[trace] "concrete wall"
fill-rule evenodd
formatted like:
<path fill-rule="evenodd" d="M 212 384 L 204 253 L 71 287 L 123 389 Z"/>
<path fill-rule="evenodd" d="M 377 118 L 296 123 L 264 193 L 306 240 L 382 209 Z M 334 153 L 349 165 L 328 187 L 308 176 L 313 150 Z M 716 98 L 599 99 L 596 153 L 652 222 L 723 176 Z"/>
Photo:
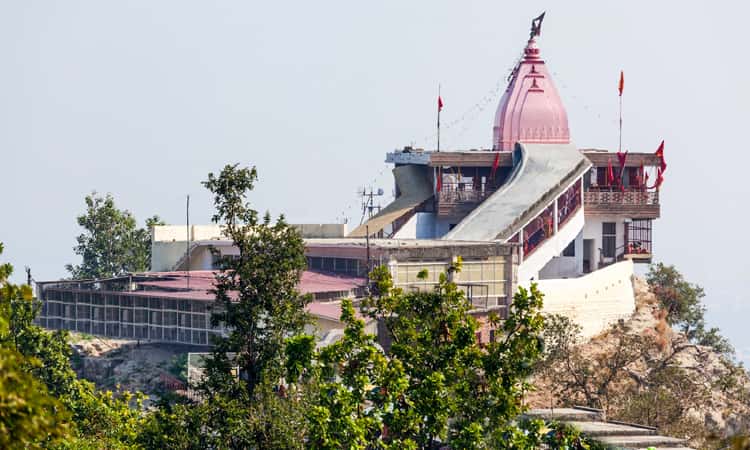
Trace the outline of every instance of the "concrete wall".
<path fill-rule="evenodd" d="M 576 278 L 579 274 L 577 267 L 576 257 L 556 256 L 545 265 L 539 272 L 539 279 Z"/>
<path fill-rule="evenodd" d="M 192 225 L 188 228 L 186 225 L 166 225 L 153 227 L 152 236 L 152 242 L 170 241 L 185 241 L 189 231 L 191 241 L 210 240 L 223 240 L 227 239 L 223 234 L 221 225 Z M 290 224 L 302 233 L 303 238 L 342 238 L 346 236 L 347 232 L 347 228 L 346 224 Z"/>
<path fill-rule="evenodd" d="M 633 261 L 625 260 L 579 278 L 541 280 L 537 282 L 539 288 L 544 294 L 544 301 L 543 312 L 550 314 L 562 314 L 582 326 L 582 336 L 586 338 L 596 335 L 620 319 L 626 319 L 632 315 L 635 310 L 635 302 L 632 283 L 633 269 Z M 528 287 L 529 283 L 523 283 Z"/>
<path fill-rule="evenodd" d="M 313 323 L 306 325 L 304 331 L 308 334 L 315 335 L 318 340 L 325 338 L 329 333 L 335 330 L 340 330 L 343 332 L 345 325 L 338 320 L 334 320 L 317 316 L 313 316 Z M 364 332 L 370 334 L 377 334 L 377 321 L 368 318 L 365 321 L 365 327 Z"/>
<path fill-rule="evenodd" d="M 621 216 L 591 216 L 586 218 L 585 225 L 583 229 L 583 239 L 589 240 L 593 240 L 593 256 L 591 269 L 595 270 L 599 267 L 600 255 L 600 250 L 602 247 L 602 223 L 607 222 L 612 222 L 616 223 L 616 248 L 621 250 L 624 244 L 624 224 L 625 218 Z M 606 263 L 614 262 L 614 258 L 605 258 Z"/>
<path fill-rule="evenodd" d="M 152 242 L 152 254 L 150 270 L 156 272 L 176 270 L 175 265 L 185 257 L 187 246 L 187 242 L 183 240 L 182 241 Z M 213 255 L 211 251 L 212 244 L 199 244 L 192 241 L 191 246 L 190 270 L 209 270 L 213 269 Z M 223 244 L 215 246 L 222 256 L 229 255 L 238 255 L 239 251 L 236 247 Z M 185 270 L 185 267 L 180 267 L 179 270 Z"/>
<path fill-rule="evenodd" d="M 439 239 L 449 231 L 451 223 L 447 220 L 438 218 L 435 213 L 423 212 L 417 212 L 399 230 L 394 237 L 397 239 Z"/>
<path fill-rule="evenodd" d="M 584 227 L 584 208 L 579 208 L 577 212 L 549 239 L 536 248 L 530 256 L 525 256 L 518 269 L 518 277 L 519 283 L 525 283 L 532 279 L 538 280 L 540 270 L 551 260 L 562 253 L 569 243 L 575 239 Z"/>

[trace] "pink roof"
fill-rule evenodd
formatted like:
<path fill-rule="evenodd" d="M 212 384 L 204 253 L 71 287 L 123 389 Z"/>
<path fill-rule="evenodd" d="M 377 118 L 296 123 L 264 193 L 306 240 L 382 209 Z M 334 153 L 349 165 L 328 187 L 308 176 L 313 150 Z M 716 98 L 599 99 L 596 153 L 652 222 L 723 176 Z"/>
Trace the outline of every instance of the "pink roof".
<path fill-rule="evenodd" d="M 311 302 L 306 307 L 307 312 L 315 316 L 331 320 L 338 321 L 340 320 L 341 312 L 341 302 L 338 301 L 334 302 Z M 359 309 L 355 306 L 355 314 L 357 318 L 364 319 L 366 323 L 370 318 L 363 315 Z"/>
<path fill-rule="evenodd" d="M 215 296 L 209 292 L 214 286 L 214 271 L 190 271 L 190 286 L 187 290 L 188 282 L 186 272 L 157 272 L 147 273 L 154 279 L 137 282 L 140 286 L 147 287 L 152 290 L 139 290 L 130 292 L 131 295 L 168 297 L 175 298 L 212 300 Z M 353 290 L 366 284 L 366 279 L 364 278 L 322 273 L 310 271 L 304 271 L 298 286 L 299 291 L 304 294 L 314 294 L 330 292 L 344 292 Z"/>
<path fill-rule="evenodd" d="M 540 53 L 535 41 L 532 37 L 524 50 L 524 57 L 515 69 L 510 82 L 499 103 L 495 118 L 493 132 L 493 149 L 501 151 L 511 151 L 516 142 L 565 144 L 571 142 L 566 111 L 544 62 L 540 57 Z"/>

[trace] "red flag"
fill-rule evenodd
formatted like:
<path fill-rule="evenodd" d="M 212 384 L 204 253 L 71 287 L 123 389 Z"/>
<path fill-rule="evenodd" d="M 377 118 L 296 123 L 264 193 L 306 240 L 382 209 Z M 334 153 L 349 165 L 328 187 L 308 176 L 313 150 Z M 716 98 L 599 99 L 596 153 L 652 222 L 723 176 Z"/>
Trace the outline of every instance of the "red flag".
<path fill-rule="evenodd" d="M 607 174 L 606 180 L 607 182 L 607 186 L 609 186 L 613 183 L 615 179 L 612 164 L 611 159 L 608 159 Z"/>
<path fill-rule="evenodd" d="M 618 86 L 619 96 L 622 96 L 624 88 L 624 73 L 621 69 L 621 73 L 619 82 Z"/>
<path fill-rule="evenodd" d="M 622 152 L 618 151 L 616 154 L 620 165 L 621 170 L 623 170 L 625 166 L 626 160 L 628 153 L 628 151 Z"/>
<path fill-rule="evenodd" d="M 497 170 L 499 166 L 499 158 L 500 152 L 498 151 L 495 156 L 490 175 L 490 179 L 494 179 Z"/>
<path fill-rule="evenodd" d="M 660 187 L 664 180 L 663 173 L 661 169 L 657 169 L 657 179 L 653 187 L 651 187 L 657 189 Z"/>
<path fill-rule="evenodd" d="M 439 94 L 438 101 L 438 111 L 441 111 L 443 107 L 443 102 L 441 97 Z"/>
<path fill-rule="evenodd" d="M 442 168 L 440 168 L 437 173 L 436 188 L 437 193 L 441 192 L 442 188 Z"/>
<path fill-rule="evenodd" d="M 665 171 L 667 167 L 667 165 L 664 158 L 664 140 L 662 140 L 655 154 L 657 156 L 660 158 L 660 167 L 661 173 Z"/>

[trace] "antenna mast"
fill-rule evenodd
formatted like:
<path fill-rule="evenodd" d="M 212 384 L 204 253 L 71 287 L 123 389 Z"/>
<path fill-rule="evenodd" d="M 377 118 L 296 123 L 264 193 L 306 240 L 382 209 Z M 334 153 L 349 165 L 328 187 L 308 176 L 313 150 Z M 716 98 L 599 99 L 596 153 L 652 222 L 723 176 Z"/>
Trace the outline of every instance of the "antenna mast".
<path fill-rule="evenodd" d="M 384 195 L 384 192 L 382 188 L 380 188 L 375 191 L 370 187 L 369 193 L 365 187 L 357 193 L 361 197 L 362 205 L 362 214 L 360 222 L 360 226 L 365 220 L 366 216 L 368 221 L 370 219 L 377 213 L 373 213 L 376 209 L 378 214 L 382 208 L 380 204 L 375 205 L 374 201 L 375 197 L 379 197 Z"/>
<path fill-rule="evenodd" d="M 191 239 L 190 232 L 190 220 L 189 211 L 190 201 L 190 197 L 191 196 L 187 195 L 186 202 L 186 230 L 187 234 L 186 245 L 186 271 L 187 289 L 190 290 L 190 243 Z"/>

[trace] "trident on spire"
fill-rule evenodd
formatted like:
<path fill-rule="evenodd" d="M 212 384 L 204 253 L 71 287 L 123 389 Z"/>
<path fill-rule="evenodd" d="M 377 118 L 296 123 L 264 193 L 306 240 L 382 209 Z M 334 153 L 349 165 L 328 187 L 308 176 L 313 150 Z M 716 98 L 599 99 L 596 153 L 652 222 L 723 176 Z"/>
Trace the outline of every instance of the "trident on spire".
<path fill-rule="evenodd" d="M 540 36 L 541 32 L 542 23 L 545 16 L 546 12 L 543 12 L 542 14 L 532 20 L 532 22 L 530 34 L 530 39 L 533 39 L 535 37 Z"/>

